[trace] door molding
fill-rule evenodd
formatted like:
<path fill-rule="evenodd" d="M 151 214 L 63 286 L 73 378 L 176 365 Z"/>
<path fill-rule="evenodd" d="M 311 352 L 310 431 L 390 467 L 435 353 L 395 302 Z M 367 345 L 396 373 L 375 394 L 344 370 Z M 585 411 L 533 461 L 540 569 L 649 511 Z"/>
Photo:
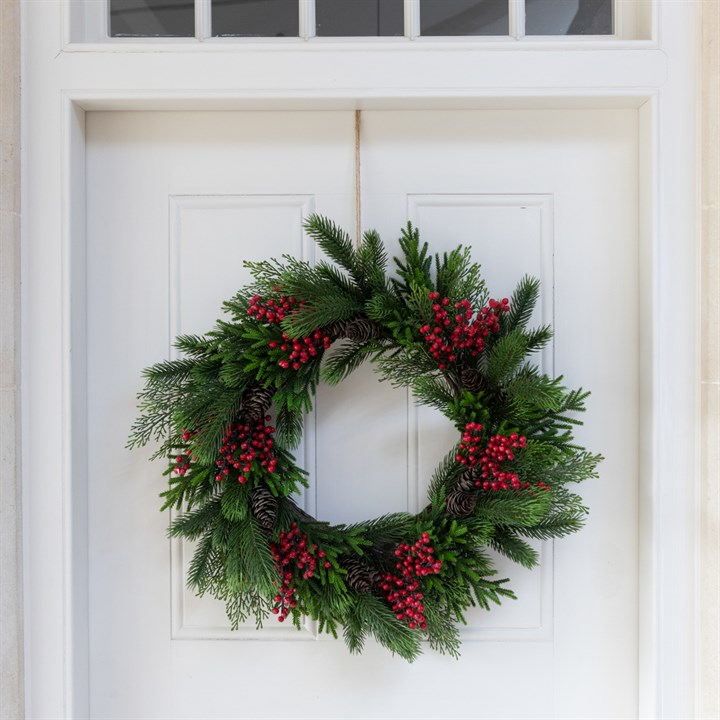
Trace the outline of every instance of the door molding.
<path fill-rule="evenodd" d="M 360 75 L 341 88 L 330 82 L 287 89 L 277 79 L 273 89 L 208 82 L 198 88 L 192 75 L 184 88 L 174 81 L 161 88 L 133 87 L 142 53 L 115 53 L 113 74 L 103 80 L 95 75 L 94 61 L 107 64 L 109 53 L 56 53 L 61 21 L 56 9 L 25 8 L 26 74 L 28 90 L 24 98 L 23 343 L 23 453 L 25 541 L 25 630 L 28 716 L 78 718 L 88 715 L 88 644 L 86 399 L 81 393 L 85 371 L 85 113 L 92 110 L 183 109 L 383 108 L 574 107 L 636 107 L 639 126 L 641 297 L 641 449 L 639 717 L 693 717 L 696 691 L 696 519 L 699 482 L 699 324 L 698 303 L 699 257 L 697 120 L 698 116 L 696 39 L 699 28 L 696 3 L 661 2 L 659 49 L 632 50 L 651 53 L 629 73 L 644 82 L 633 85 L 609 71 L 595 70 L 590 88 L 566 63 L 543 83 L 537 79 L 523 86 L 516 65 L 507 69 L 508 84 L 441 87 L 414 86 L 411 91 L 384 86 L 363 87 Z M 361 64 L 363 51 L 344 53 Z M 458 59 L 441 57 L 448 72 Z M 517 56 L 504 50 L 512 66 Z M 673 71 L 665 79 L 665 61 Z M 612 51 L 601 53 L 614 63 Z"/>

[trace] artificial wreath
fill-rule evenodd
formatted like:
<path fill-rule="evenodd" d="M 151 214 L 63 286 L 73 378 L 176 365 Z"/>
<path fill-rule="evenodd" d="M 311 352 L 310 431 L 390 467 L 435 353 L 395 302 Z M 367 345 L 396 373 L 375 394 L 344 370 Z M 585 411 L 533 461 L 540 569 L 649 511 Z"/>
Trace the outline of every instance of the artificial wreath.
<path fill-rule="evenodd" d="M 528 568 L 539 560 L 528 540 L 560 537 L 580 529 L 588 509 L 566 486 L 594 476 L 600 458 L 573 443 L 572 431 L 588 393 L 563 387 L 561 379 L 542 374 L 529 358 L 552 339 L 550 326 L 526 329 L 539 293 L 539 281 L 525 276 L 509 299 L 492 300 L 467 247 L 432 256 L 411 223 L 402 232 L 395 276 L 386 274 L 387 256 L 377 232 L 367 231 L 358 247 L 330 220 L 313 214 L 304 227 L 332 261 L 311 265 L 291 257 L 247 264 L 255 281 L 223 305 L 228 316 L 205 336 L 184 335 L 175 339 L 182 358 L 160 362 L 145 370 L 145 386 L 139 397 L 140 415 L 132 429 L 129 447 L 162 441 L 152 458 L 170 458 L 163 507 L 183 510 L 170 526 L 169 535 L 196 542 L 187 584 L 200 595 L 208 593 L 224 601 L 233 628 L 253 615 L 258 625 L 271 614 L 300 626 L 303 616 L 317 620 L 321 632 L 342 633 L 350 651 L 359 652 L 368 636 L 410 661 L 420 654 L 423 639 L 440 652 L 459 655 L 458 624 L 472 605 L 486 607 L 514 594 L 495 573 L 489 547 Z M 418 514 L 402 512 L 351 525 L 334 525 L 309 516 L 292 498 L 307 478 L 290 453 L 301 440 L 304 413 L 311 410 L 318 381 L 337 384 L 367 359 L 385 381 L 411 389 L 416 402 L 438 408 L 458 430 L 458 441 L 433 474 L 427 504 Z"/>

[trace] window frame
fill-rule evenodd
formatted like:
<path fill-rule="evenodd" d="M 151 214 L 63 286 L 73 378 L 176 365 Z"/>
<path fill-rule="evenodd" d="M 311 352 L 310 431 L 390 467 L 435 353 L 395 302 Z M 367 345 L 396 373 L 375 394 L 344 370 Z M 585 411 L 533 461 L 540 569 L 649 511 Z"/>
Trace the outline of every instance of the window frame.
<path fill-rule="evenodd" d="M 345 41 L 355 42 L 405 44 L 412 41 L 436 45 L 441 43 L 504 44 L 557 42 L 564 43 L 607 43 L 628 40 L 649 40 L 652 35 L 653 3 L 646 0 L 613 0 L 613 33 L 605 35 L 525 35 L 525 0 L 507 0 L 509 8 L 509 33 L 505 36 L 463 36 L 441 37 L 422 36 L 420 32 L 420 0 L 403 0 L 405 11 L 405 32 L 403 37 L 369 37 L 365 38 L 319 37 L 315 35 L 315 0 L 298 0 L 299 32 L 297 37 L 274 38 L 270 37 L 212 37 L 212 0 L 195 0 L 195 37 L 112 37 L 109 33 L 109 0 L 70 0 L 70 41 L 75 43 L 144 44 L 150 43 L 165 44 L 261 44 L 277 45 L 305 43 L 329 43 Z"/>

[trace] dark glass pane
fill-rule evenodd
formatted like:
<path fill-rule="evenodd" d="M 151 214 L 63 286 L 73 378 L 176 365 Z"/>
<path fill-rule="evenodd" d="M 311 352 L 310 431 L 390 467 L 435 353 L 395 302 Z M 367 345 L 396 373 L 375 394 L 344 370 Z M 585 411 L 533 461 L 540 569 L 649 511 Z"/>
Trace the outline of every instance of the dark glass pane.
<path fill-rule="evenodd" d="M 508 0 L 421 0 L 420 7 L 421 35 L 428 36 L 492 36 L 509 34 L 509 13 Z"/>
<path fill-rule="evenodd" d="M 403 0 L 316 0 L 316 35 L 328 37 L 359 36 L 400 36 L 404 35 Z"/>
<path fill-rule="evenodd" d="M 613 33 L 612 0 L 526 0 L 526 18 L 525 23 L 526 35 L 604 35 Z"/>
<path fill-rule="evenodd" d="M 297 37 L 299 32 L 299 17 L 298 0 L 212 0 L 212 36 Z"/>
<path fill-rule="evenodd" d="M 110 0 L 110 36 L 115 37 L 194 37 L 194 0 Z"/>

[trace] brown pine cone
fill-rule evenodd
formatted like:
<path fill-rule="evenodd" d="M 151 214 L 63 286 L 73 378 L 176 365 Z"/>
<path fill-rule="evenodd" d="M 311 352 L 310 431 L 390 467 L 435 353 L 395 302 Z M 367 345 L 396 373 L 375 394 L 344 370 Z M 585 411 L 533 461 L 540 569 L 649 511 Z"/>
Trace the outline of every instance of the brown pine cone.
<path fill-rule="evenodd" d="M 359 342 L 366 342 L 369 340 L 379 338 L 381 334 L 382 330 L 381 326 L 367 318 L 360 317 L 354 319 L 349 322 L 346 328 L 346 336 L 349 340 Z"/>
<path fill-rule="evenodd" d="M 275 392 L 274 388 L 264 387 L 258 384 L 253 384 L 246 392 L 243 398 L 242 413 L 246 420 L 252 422 L 256 422 L 263 418 L 270 407 Z"/>
<path fill-rule="evenodd" d="M 473 368 L 463 368 L 460 373 L 460 381 L 463 387 L 470 392 L 476 394 L 484 388 L 484 380 L 480 372 Z"/>
<path fill-rule="evenodd" d="M 380 579 L 380 573 L 363 561 L 355 558 L 351 558 L 342 560 L 341 565 L 347 572 L 346 582 L 349 587 L 357 592 L 363 593 L 367 593 L 371 592 L 375 585 Z"/>
<path fill-rule="evenodd" d="M 334 322 L 325 329 L 328 335 L 335 338 L 345 338 L 357 342 L 366 342 L 380 337 L 382 333 L 382 326 L 364 316 L 360 316 Z"/>
<path fill-rule="evenodd" d="M 272 530 L 277 514 L 278 505 L 277 500 L 273 495 L 268 488 L 263 485 L 258 485 L 253 489 L 250 504 L 252 513 L 256 518 L 263 529 L 268 532 Z"/>
<path fill-rule="evenodd" d="M 472 513 L 475 508 L 477 501 L 476 494 L 453 488 L 448 494 L 446 498 L 446 508 L 449 515 L 455 517 L 464 517 Z"/>
<path fill-rule="evenodd" d="M 471 492 L 476 490 L 474 470 L 471 468 L 466 468 L 454 485 L 453 489 L 455 489 L 466 492 Z"/>

